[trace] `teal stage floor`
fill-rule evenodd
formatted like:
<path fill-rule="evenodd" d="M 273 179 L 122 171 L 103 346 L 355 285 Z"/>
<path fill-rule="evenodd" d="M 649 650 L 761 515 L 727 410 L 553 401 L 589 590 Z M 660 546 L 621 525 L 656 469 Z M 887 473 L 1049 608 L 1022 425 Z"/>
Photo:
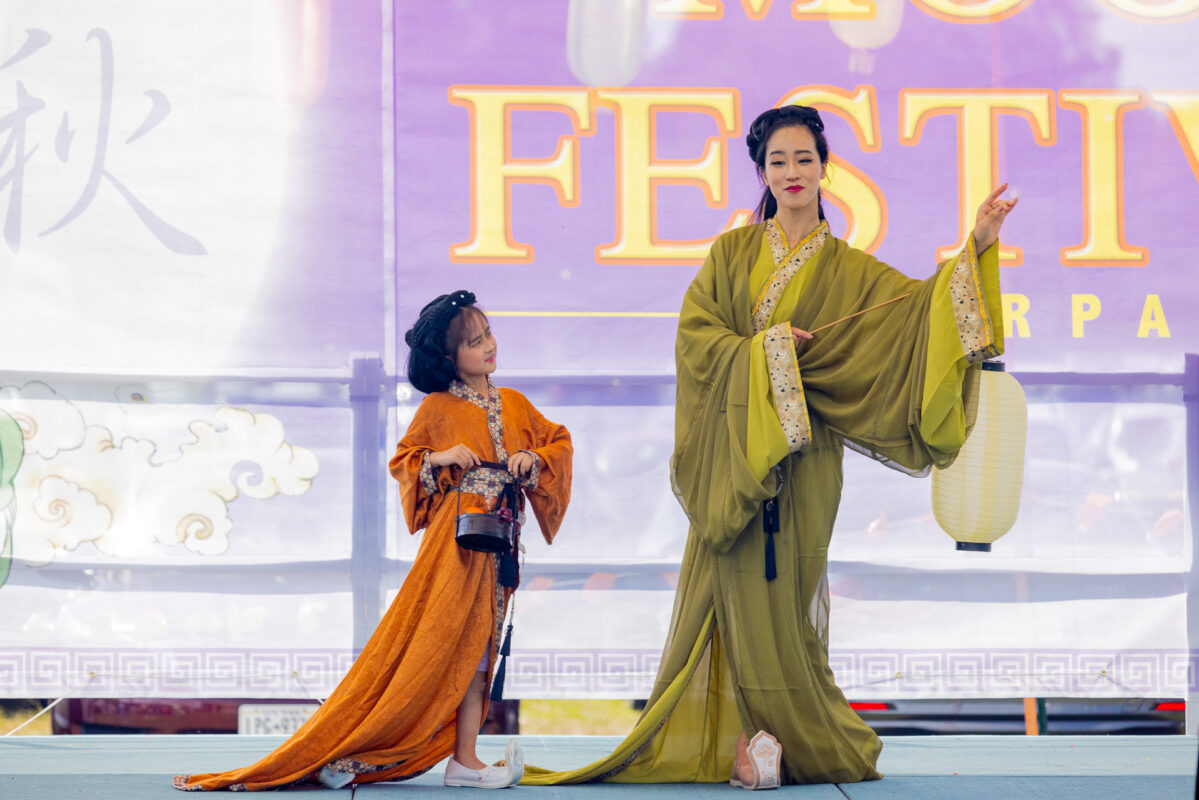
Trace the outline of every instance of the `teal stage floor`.
<path fill-rule="evenodd" d="M 881 781 L 860 784 L 789 786 L 772 795 L 823 800 L 1041 800 L 1189 800 L 1194 797 L 1199 743 L 1195 737 L 887 737 L 879 768 L 888 776 Z M 173 774 L 221 770 L 250 763 L 282 741 L 280 737 L 219 736 L 37 736 L 0 738 L 0 800 L 139 800 L 193 797 L 170 788 Z M 725 784 L 595 785 L 555 787 L 515 787 L 501 796 L 511 798 L 651 797 L 659 799 L 722 795 L 731 798 L 741 791 Z M 521 736 L 527 762 L 553 768 L 579 766 L 607 753 L 619 739 L 615 737 Z M 478 790 L 443 788 L 441 766 L 413 781 L 341 790 L 337 795 L 358 800 L 381 800 L 478 794 Z M 505 738 L 481 737 L 480 756 L 486 760 L 501 758 Z"/>

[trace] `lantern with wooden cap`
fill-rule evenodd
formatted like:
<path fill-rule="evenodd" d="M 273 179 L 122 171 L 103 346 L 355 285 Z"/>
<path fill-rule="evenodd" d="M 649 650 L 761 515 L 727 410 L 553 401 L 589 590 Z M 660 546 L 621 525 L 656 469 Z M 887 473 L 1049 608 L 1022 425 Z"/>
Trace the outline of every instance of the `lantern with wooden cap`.
<path fill-rule="evenodd" d="M 1022 487 L 1027 421 L 1027 404 L 1024 392 L 1016 380 L 1004 370 L 1003 362 L 985 361 L 979 370 L 969 370 L 965 378 L 975 384 L 967 394 L 967 413 L 975 410 L 975 424 L 953 463 L 945 469 L 934 469 L 932 488 L 933 512 L 940 527 L 956 540 L 958 550 L 990 552 L 992 543 L 1012 528 L 1017 515 Z"/>

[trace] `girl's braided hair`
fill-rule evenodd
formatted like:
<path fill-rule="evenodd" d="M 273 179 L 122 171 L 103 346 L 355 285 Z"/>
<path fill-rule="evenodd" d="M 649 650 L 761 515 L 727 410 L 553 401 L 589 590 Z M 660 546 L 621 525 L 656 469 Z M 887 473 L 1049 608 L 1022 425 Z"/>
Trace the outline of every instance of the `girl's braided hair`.
<path fill-rule="evenodd" d="M 458 374 L 452 358 L 457 350 L 458 341 L 449 341 L 453 337 L 449 336 L 451 325 L 462 309 L 475 307 L 476 295 L 464 289 L 439 296 L 422 308 L 418 319 L 405 334 L 404 339 L 409 348 L 407 371 L 409 382 L 421 392 L 428 393 L 446 390 Z M 477 313 L 483 313 L 476 308 Z"/>

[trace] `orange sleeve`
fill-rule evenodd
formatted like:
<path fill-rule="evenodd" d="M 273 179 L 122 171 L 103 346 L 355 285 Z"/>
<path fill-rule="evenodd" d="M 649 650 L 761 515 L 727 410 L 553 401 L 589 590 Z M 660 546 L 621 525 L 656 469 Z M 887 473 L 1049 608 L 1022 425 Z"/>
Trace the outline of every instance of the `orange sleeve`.
<path fill-rule="evenodd" d="M 529 401 L 517 392 L 511 392 L 518 399 L 521 410 L 520 430 L 522 442 L 519 448 L 536 453 L 541 462 L 535 486 L 525 492 L 547 542 L 551 544 L 560 526 L 570 499 L 573 448 L 569 432 L 564 426 L 547 420 Z"/>
<path fill-rule="evenodd" d="M 444 499 L 447 491 L 455 485 L 452 469 L 432 467 L 426 463 L 427 456 L 436 450 L 445 449 L 439 444 L 440 420 L 444 417 L 435 410 L 440 401 L 434 394 L 425 398 L 417 410 L 389 465 L 390 472 L 399 483 L 402 507 L 409 532 L 413 534 L 427 526 Z"/>

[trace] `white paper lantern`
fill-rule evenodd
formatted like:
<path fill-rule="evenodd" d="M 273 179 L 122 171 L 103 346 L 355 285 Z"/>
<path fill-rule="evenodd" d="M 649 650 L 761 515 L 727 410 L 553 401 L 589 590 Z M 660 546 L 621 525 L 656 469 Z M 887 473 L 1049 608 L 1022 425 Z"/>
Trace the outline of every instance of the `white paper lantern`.
<path fill-rule="evenodd" d="M 1024 392 L 1016 380 L 1004 370 L 1003 362 L 982 363 L 982 370 L 969 370 L 966 378 L 975 382 L 968 403 L 976 408 L 976 422 L 953 464 L 944 470 L 934 470 L 932 489 L 934 515 L 940 527 L 956 540 L 958 550 L 990 551 L 991 543 L 1011 529 L 1017 516 L 1022 488 L 1027 424 L 1027 402 Z"/>
<path fill-rule="evenodd" d="M 870 19 L 859 19 L 851 18 L 830 20 L 829 24 L 835 36 L 850 47 L 849 68 L 851 72 L 864 73 L 873 73 L 875 52 L 889 44 L 897 35 L 902 25 L 903 12 L 908 0 L 875 0 L 875 10 L 874 17 Z"/>
<path fill-rule="evenodd" d="M 641 66 L 643 33 L 645 25 L 645 0 L 570 0 L 568 12 L 566 50 L 570 69 L 577 80 L 583 85 L 611 87 L 624 85 L 636 76 Z"/>

